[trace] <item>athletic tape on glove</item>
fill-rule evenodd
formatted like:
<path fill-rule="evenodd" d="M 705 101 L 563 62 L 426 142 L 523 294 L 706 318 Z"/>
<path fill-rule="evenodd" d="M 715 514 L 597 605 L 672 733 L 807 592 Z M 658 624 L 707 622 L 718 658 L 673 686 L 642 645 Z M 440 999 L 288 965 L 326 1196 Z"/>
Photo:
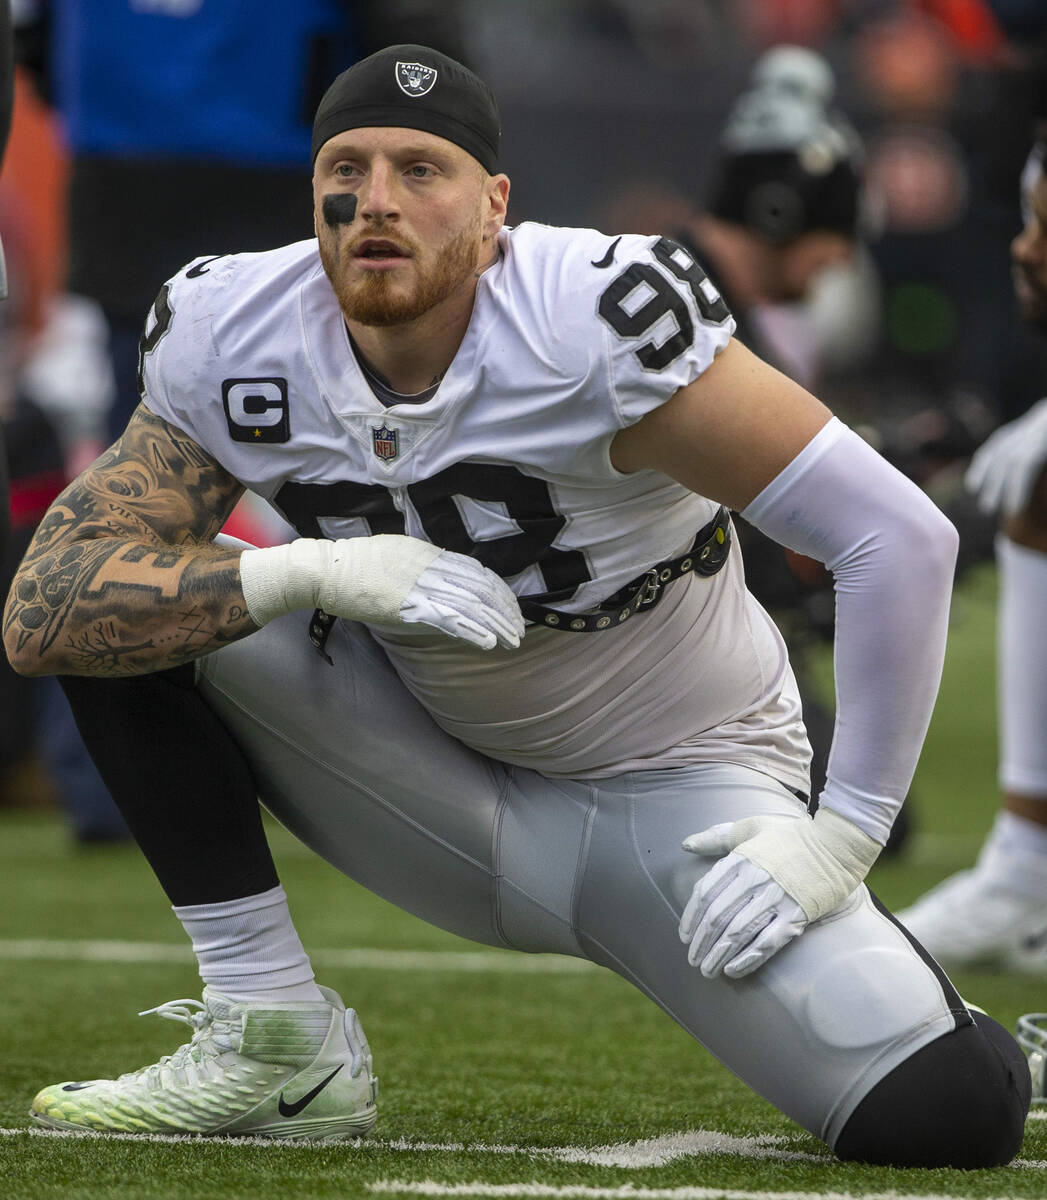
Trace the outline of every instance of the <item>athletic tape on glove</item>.
<path fill-rule="evenodd" d="M 244 550 L 240 560 L 241 582 L 249 615 L 259 627 L 275 617 L 297 609 L 321 609 L 334 616 L 376 624 L 417 624 L 429 626 L 484 649 L 518 647 L 525 627 L 515 595 L 501 578 L 471 557 L 443 550 L 422 540 L 400 535 L 378 535 L 347 539 L 299 539 L 285 545 Z"/>
<path fill-rule="evenodd" d="M 688 947 L 688 960 L 710 979 L 721 973 L 738 979 L 756 970 L 813 922 L 841 905 L 864 879 L 882 847 L 846 818 L 823 806 L 812 821 L 805 816 L 754 816 L 735 822 L 716 825 L 683 841 L 683 849 L 696 854 L 721 858 L 695 886 L 680 920 L 679 936 Z"/>

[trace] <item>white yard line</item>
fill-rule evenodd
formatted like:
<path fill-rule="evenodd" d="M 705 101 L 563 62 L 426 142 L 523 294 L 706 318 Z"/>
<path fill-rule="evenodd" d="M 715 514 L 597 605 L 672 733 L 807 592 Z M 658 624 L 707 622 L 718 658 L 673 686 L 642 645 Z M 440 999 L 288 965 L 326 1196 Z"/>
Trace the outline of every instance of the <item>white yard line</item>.
<path fill-rule="evenodd" d="M 36 1127 L 0 1129 L 0 1138 L 27 1136 L 44 1139 L 114 1141 L 190 1146 L 205 1143 L 231 1148 L 289 1148 L 306 1150 L 339 1148 L 363 1153 L 372 1150 L 425 1153 L 517 1155 L 535 1161 L 555 1160 L 575 1164 L 632 1169 L 661 1166 L 679 1158 L 718 1155 L 722 1157 L 811 1162 L 831 1166 L 837 1161 L 830 1155 L 784 1149 L 790 1140 L 782 1135 L 739 1137 L 713 1130 L 693 1130 L 635 1142 L 599 1147 L 535 1147 L 479 1143 L 440 1143 L 393 1139 L 365 1139 L 331 1143 L 257 1137 L 225 1138 L 202 1136 L 61 1131 Z M 482 1181 L 454 1186 L 429 1179 L 420 1182 L 385 1179 L 366 1185 L 374 1193 L 437 1196 L 484 1196 L 628 1198 L 635 1200 L 711 1200 L 717 1196 L 729 1200 L 936 1200 L 968 1200 L 950 1195 L 887 1193 L 875 1195 L 827 1192 L 770 1192 L 691 1187 L 657 1189 L 625 1184 L 618 1187 L 555 1186 L 538 1183 L 494 1185 Z M 1047 1162 L 1015 1159 L 1011 1167 L 1039 1170 L 1047 1169 Z M 979 1200 L 1008 1200 L 1002 1197 Z"/>
<path fill-rule="evenodd" d="M 348 1151 L 387 1150 L 409 1153 L 427 1153 L 516 1155 L 533 1159 L 548 1159 L 577 1164 L 634 1169 L 662 1166 L 679 1158 L 706 1155 L 753 1159 L 812 1162 L 831 1166 L 837 1161 L 828 1153 L 788 1150 L 791 1138 L 774 1134 L 740 1137 L 713 1130 L 690 1130 L 632 1142 L 593 1147 L 570 1146 L 534 1147 L 505 1144 L 450 1142 L 445 1143 L 373 1138 L 333 1143 L 254 1137 L 228 1138 L 166 1134 L 145 1134 L 62 1131 L 32 1126 L 21 1128 L 0 1128 L 0 1137 L 30 1136 L 53 1139 L 86 1139 L 171 1145 L 208 1143 L 234 1147 L 290 1147 L 302 1149 L 331 1149 L 334 1144 Z M 1011 1165 L 1018 1168 L 1047 1169 L 1047 1162 L 1017 1159 Z"/>
<path fill-rule="evenodd" d="M 432 1152 L 513 1155 L 537 1159 L 552 1159 L 572 1163 L 633 1169 L 660 1166 L 682 1157 L 708 1155 L 832 1163 L 831 1155 L 787 1150 L 790 1138 L 771 1134 L 754 1137 L 738 1137 L 714 1130 L 691 1130 L 635 1142 L 593 1147 L 572 1146 L 534 1147 L 506 1144 L 451 1142 L 446 1143 L 370 1138 L 336 1143 L 343 1149 L 364 1151 L 371 1149 L 416 1153 Z M 229 1146 L 320 1148 L 331 1149 L 334 1144 L 258 1137 L 230 1138 L 168 1134 L 144 1134 L 64 1131 L 31 1126 L 23 1128 L 0 1128 L 0 1137 L 27 1135 L 44 1138 L 110 1140 L 167 1144 L 197 1144 L 204 1142 Z"/>
<path fill-rule="evenodd" d="M 957 1196 L 929 1193 L 910 1194 L 893 1191 L 879 1193 L 824 1191 L 774 1191 L 713 1187 L 688 1186 L 660 1188 L 625 1186 L 554 1185 L 536 1182 L 513 1184 L 491 1184 L 480 1181 L 461 1184 L 444 1184 L 429 1179 L 421 1181 L 381 1180 L 366 1185 L 368 1191 L 377 1194 L 446 1197 L 457 1196 L 543 1198 L 591 1200 L 965 1200 Z M 1014 1200 L 1006 1197 L 994 1197 L 981 1200 Z"/>
<path fill-rule="evenodd" d="M 763 1135 L 755 1137 L 738 1137 L 717 1131 L 705 1130 L 692 1130 L 639 1141 L 592 1148 L 574 1147 L 554 1148 L 540 1152 L 562 1161 L 631 1169 L 660 1166 L 682 1157 L 715 1154 L 754 1158 L 830 1163 L 834 1161 L 828 1153 L 820 1154 L 783 1149 L 791 1140 L 781 1135 Z"/>
<path fill-rule="evenodd" d="M 550 954 L 527 954 L 510 951 L 433 951 L 329 948 L 311 951 L 310 958 L 315 965 L 325 968 L 396 970 L 406 971 L 437 970 L 486 973 L 573 973 L 598 969 L 586 960 Z M 0 959 L 71 961 L 119 963 L 191 963 L 193 958 L 189 946 L 173 943 L 96 940 L 0 939 Z"/>

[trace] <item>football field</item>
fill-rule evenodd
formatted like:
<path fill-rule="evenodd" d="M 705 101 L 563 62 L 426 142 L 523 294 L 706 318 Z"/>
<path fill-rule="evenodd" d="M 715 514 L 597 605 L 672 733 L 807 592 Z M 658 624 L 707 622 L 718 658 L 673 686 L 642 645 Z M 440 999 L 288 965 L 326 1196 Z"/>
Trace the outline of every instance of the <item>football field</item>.
<path fill-rule="evenodd" d="M 146 866 L 132 847 L 74 850 L 59 819 L 45 813 L 0 809 L 0 1195 L 6 1200 L 367 1197 L 397 1196 L 712 1198 L 815 1200 L 824 1197 L 1047 1197 L 1047 1107 L 1030 1117 L 1020 1158 L 1010 1167 L 980 1172 L 899 1170 L 838 1164 L 823 1146 L 746 1089 L 651 1004 L 615 975 L 573 960 L 495 951 L 446 935 L 370 896 L 308 853 L 277 827 L 270 828 L 280 873 L 320 982 L 336 988 L 362 1016 L 380 1079 L 380 1119 L 371 1137 L 356 1144 L 309 1146 L 241 1141 L 72 1136 L 38 1130 L 26 1115 L 33 1094 L 45 1083 L 112 1075 L 150 1063 L 179 1045 L 181 1026 L 136 1014 L 167 1000 L 199 996 L 200 984 L 179 927 Z M 993 573 L 987 568 L 970 577 L 957 595 L 943 691 L 913 793 L 914 832 L 901 857 L 876 866 L 869 882 L 889 905 L 899 908 L 948 872 L 970 863 L 994 815 Z M 1020 1013 L 1047 1008 L 1047 980 L 972 972 L 953 976 L 961 992 L 1010 1028 Z"/>

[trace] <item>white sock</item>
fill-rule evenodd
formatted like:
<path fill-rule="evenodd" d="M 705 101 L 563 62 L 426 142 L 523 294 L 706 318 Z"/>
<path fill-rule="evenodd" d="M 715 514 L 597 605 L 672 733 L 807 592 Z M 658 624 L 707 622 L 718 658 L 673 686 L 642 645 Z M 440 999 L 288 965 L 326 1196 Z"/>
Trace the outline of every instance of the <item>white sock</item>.
<path fill-rule="evenodd" d="M 1007 810 L 998 813 L 991 831 L 979 856 L 978 871 L 995 880 L 1003 890 L 1042 897 L 1047 904 L 1047 828 Z"/>
<path fill-rule="evenodd" d="M 1003 790 L 1026 795 L 1047 795 L 1047 554 L 1016 544 L 1001 534 L 996 539 L 996 556 L 999 570 L 998 665 L 999 784 Z"/>
<path fill-rule="evenodd" d="M 263 893 L 226 902 L 186 906 L 171 906 L 191 939 L 203 982 L 225 996 L 238 1000 L 312 1001 L 325 999 L 316 984 L 309 960 L 291 920 L 286 896 L 281 885 Z"/>
<path fill-rule="evenodd" d="M 998 814 L 990 837 L 1004 853 L 1029 853 L 1047 857 L 1047 825 L 1043 825 L 1007 810 L 1003 810 Z M 1043 807 L 1047 810 L 1047 804 Z"/>

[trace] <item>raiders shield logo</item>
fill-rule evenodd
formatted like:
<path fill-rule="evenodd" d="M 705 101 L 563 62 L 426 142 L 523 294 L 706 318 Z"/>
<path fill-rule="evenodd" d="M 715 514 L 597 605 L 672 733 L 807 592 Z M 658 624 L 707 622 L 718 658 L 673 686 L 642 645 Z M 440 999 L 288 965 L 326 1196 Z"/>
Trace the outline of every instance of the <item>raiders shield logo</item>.
<path fill-rule="evenodd" d="M 399 451 L 398 436 L 397 430 L 383 426 L 378 428 L 372 427 L 373 448 L 377 457 L 384 460 L 391 460 L 397 457 Z"/>
<path fill-rule="evenodd" d="M 419 97 L 428 93 L 434 85 L 438 74 L 437 69 L 418 63 L 396 62 L 396 81 L 401 90 L 407 95 L 413 97 Z"/>

